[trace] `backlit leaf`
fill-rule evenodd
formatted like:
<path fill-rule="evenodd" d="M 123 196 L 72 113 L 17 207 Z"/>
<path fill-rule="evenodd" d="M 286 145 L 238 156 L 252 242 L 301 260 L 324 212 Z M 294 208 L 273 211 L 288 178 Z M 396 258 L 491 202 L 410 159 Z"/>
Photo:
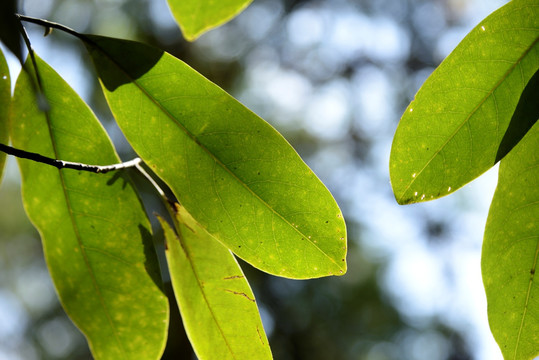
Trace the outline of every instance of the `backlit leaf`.
<path fill-rule="evenodd" d="M 179 306 L 186 331 L 199 359 L 272 359 L 271 352 L 258 311 L 255 298 L 239 265 L 230 251 L 210 236 L 186 211 L 184 207 L 177 207 L 176 226 L 179 237 L 166 222 L 160 219 L 166 238 L 166 255 L 174 291 Z"/>
<path fill-rule="evenodd" d="M 448 194 L 458 189 L 490 168 L 500 159 L 499 148 L 503 138 L 518 141 L 518 138 L 505 136 L 523 89 L 539 68 L 539 6 L 536 0 L 514 0 L 493 13 L 473 29 L 426 81 L 406 110 L 399 124 L 393 142 L 390 161 L 390 176 L 395 197 L 400 204 L 431 200 Z M 512 149 L 515 143 L 503 145 Z"/>
<path fill-rule="evenodd" d="M 173 15 L 180 27 L 186 39 L 192 41 L 205 32 L 225 23 L 237 15 L 250 4 L 253 0 L 168 0 L 169 6 Z"/>
<path fill-rule="evenodd" d="M 9 138 L 8 127 L 8 120 L 9 108 L 11 100 L 11 89 L 9 71 L 6 60 L 1 49 L 0 50 L 0 144 L 8 145 Z M 0 183 L 1 181 L 6 158 L 6 154 L 0 151 Z"/>
<path fill-rule="evenodd" d="M 539 123 L 536 123 L 519 144 L 500 162 L 499 181 L 490 209 L 486 227 L 482 252 L 482 271 L 488 305 L 488 313 L 491 330 L 501 349 L 505 359 L 531 359 L 539 355 L 539 280 L 538 276 L 539 238 Z"/>
<path fill-rule="evenodd" d="M 237 255 L 261 270 L 284 277 L 309 278 L 343 274 L 346 270 L 346 228 L 341 212 L 330 193 L 280 134 L 268 124 L 222 90 L 181 61 L 162 51 L 139 43 L 89 35 L 87 44 L 101 80 L 106 97 L 118 124 L 137 153 L 170 187 L 181 203 L 202 226 Z"/>
<path fill-rule="evenodd" d="M 86 336 L 95 359 L 159 359 L 165 346 L 168 323 L 168 302 L 160 287 L 159 274 L 152 242 L 151 228 L 141 203 L 130 179 L 125 171 L 97 174 L 66 169 L 61 170 L 20 158 L 19 163 L 22 176 L 24 205 L 30 218 L 40 233 L 49 270 L 65 311 Z M 38 109 L 34 91 L 27 72 L 23 71 L 17 80 L 12 110 L 12 143 L 16 147 L 58 159 L 100 165 L 118 164 L 119 160 L 106 133 L 90 110 L 65 82 L 45 63 L 38 58 L 37 62 L 45 95 L 50 105 L 50 111 L 47 115 Z"/>

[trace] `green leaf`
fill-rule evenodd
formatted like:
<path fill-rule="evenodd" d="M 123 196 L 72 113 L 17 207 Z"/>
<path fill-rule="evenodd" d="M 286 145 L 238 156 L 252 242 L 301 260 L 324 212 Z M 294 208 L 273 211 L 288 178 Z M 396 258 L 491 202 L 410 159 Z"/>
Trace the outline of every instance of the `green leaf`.
<path fill-rule="evenodd" d="M 6 60 L 1 49 L 0 50 L 0 144 L 8 145 L 9 138 L 8 125 L 8 118 L 11 99 L 11 88 L 9 71 Z M 2 178 L 6 157 L 6 153 L 0 152 L 0 183 Z"/>
<path fill-rule="evenodd" d="M 539 282 L 537 271 L 539 246 L 539 123 L 536 123 L 523 139 L 500 163 L 498 185 L 490 209 L 486 227 L 482 252 L 482 271 L 488 305 L 488 313 L 491 330 L 501 349 L 505 359 L 531 359 L 539 355 Z"/>
<path fill-rule="evenodd" d="M 233 18 L 246 8 L 253 0 L 222 0 L 218 1 L 210 0 L 168 0 L 168 4 L 175 19 L 179 25 L 186 39 L 190 41 L 193 41 L 205 32 L 210 30 L 227 22 Z"/>
<path fill-rule="evenodd" d="M 101 80 L 106 97 L 120 127 L 135 150 L 161 179 L 168 184 L 181 203 L 204 228 L 241 258 L 262 270 L 280 276 L 296 278 L 309 278 L 343 274 L 346 270 L 346 228 L 341 212 L 330 193 L 280 134 L 268 124 L 222 90 L 181 61 L 157 49 L 139 43 L 94 36 L 90 36 L 87 44 Z"/>
<path fill-rule="evenodd" d="M 22 176 L 24 205 L 31 220 L 41 234 L 46 260 L 54 283 L 65 311 L 86 336 L 95 359 L 159 359 L 165 347 L 168 324 L 168 300 L 162 292 L 158 268 L 154 251 L 150 225 L 132 182 L 125 171 L 97 174 L 66 169 L 61 170 L 20 158 L 19 163 Z M 31 82 L 27 72 L 23 71 L 17 80 L 12 110 L 12 142 L 16 147 L 61 160 L 103 165 L 119 163 L 119 159 L 103 128 L 90 110 L 66 83 L 44 62 L 38 58 L 37 62 L 44 93 L 51 106 L 49 114 L 39 111 Z"/>
<path fill-rule="evenodd" d="M 448 194 L 458 189 L 490 168 L 499 160 L 499 146 L 504 138 L 523 89 L 539 68 L 539 7 L 536 0 L 514 0 L 493 13 L 473 29 L 426 81 L 406 110 L 399 124 L 393 142 L 390 161 L 390 177 L 396 199 L 401 204 L 431 200 Z"/>
<path fill-rule="evenodd" d="M 175 225 L 179 238 L 165 220 L 159 219 L 164 230 L 166 241 L 166 255 L 173 287 L 186 331 L 198 358 L 203 359 L 272 359 L 271 352 L 258 311 L 255 298 L 247 281 L 239 265 L 230 251 L 212 238 L 191 216 L 184 208 L 178 206 L 176 216 Z"/>
<path fill-rule="evenodd" d="M 2 0 L 0 3 L 0 39 L 13 54 L 18 57 L 22 64 L 23 61 L 21 42 L 21 36 L 19 30 L 20 29 L 19 22 L 15 15 L 17 11 L 17 0 Z"/>

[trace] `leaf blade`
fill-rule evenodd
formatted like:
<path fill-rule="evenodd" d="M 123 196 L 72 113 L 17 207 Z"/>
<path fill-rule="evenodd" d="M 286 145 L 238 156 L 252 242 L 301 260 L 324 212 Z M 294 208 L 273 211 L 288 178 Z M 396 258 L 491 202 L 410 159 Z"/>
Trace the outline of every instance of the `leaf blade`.
<path fill-rule="evenodd" d="M 169 7 L 176 21 L 179 25 L 186 39 L 190 41 L 194 41 L 202 34 L 229 21 L 249 6 L 252 0 L 222 0 L 216 3 L 210 0 L 167 0 Z"/>
<path fill-rule="evenodd" d="M 9 110 L 11 102 L 11 87 L 9 71 L 5 57 L 1 49 L 0 50 L 0 143 L 8 146 L 9 138 Z M 6 154 L 0 151 L 0 184 L 2 179 L 3 171 L 6 159 Z"/>
<path fill-rule="evenodd" d="M 492 332 L 506 359 L 531 359 L 539 354 L 539 292 L 537 270 L 539 251 L 539 164 L 539 123 L 536 123 L 523 139 L 500 163 L 499 182 L 490 208 L 485 231 L 482 253 L 482 273 L 487 297 L 489 322 Z"/>
<path fill-rule="evenodd" d="M 139 43 L 89 35 L 87 45 L 101 80 L 106 97 L 120 127 L 138 154 L 170 187 L 182 204 L 211 234 L 244 260 L 267 272 L 285 277 L 306 278 L 343 274 L 346 270 L 346 228 L 340 210 L 329 192 L 279 133 L 229 95 L 182 62 L 161 51 Z"/>
<path fill-rule="evenodd" d="M 28 215 L 40 233 L 49 270 L 63 306 L 72 320 L 86 336 L 95 359 L 158 359 L 164 349 L 168 324 L 168 302 L 158 283 L 159 272 L 152 246 L 151 228 L 138 196 L 127 174 L 121 173 L 96 174 L 55 168 L 23 159 L 19 159 L 23 185 L 23 201 Z M 12 142 L 17 147 L 62 160 L 104 165 L 117 163 L 119 159 L 106 133 L 90 110 L 65 82 L 43 61 L 37 58 L 43 91 L 52 107 L 48 115 L 38 109 L 30 77 L 23 70 L 17 82 L 12 110 Z"/>
<path fill-rule="evenodd" d="M 404 204 L 430 200 L 452 193 L 490 168 L 497 161 L 498 149 L 519 99 L 519 94 L 539 67 L 539 28 L 537 21 L 539 10 L 534 1 L 523 0 L 511 2 L 493 13 L 472 30 L 426 81 L 406 110 L 401 119 L 394 138 L 390 158 L 390 177 L 395 197 L 400 204 Z"/>
<path fill-rule="evenodd" d="M 231 359 L 272 359 L 271 351 L 260 318 L 253 293 L 240 267 L 229 250 L 210 236 L 190 215 L 183 207 L 178 207 L 175 224 L 179 238 L 166 222 L 159 218 L 165 233 L 166 243 L 166 255 L 174 291 L 179 306 L 186 331 L 198 357 L 202 359 L 208 358 Z"/>

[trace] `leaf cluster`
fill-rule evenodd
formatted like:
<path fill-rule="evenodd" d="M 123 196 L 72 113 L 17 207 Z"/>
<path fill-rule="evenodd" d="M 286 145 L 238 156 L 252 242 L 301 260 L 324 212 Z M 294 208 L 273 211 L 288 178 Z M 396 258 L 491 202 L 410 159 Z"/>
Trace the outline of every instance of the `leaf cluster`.
<path fill-rule="evenodd" d="M 539 354 L 539 303 L 538 282 L 535 274 L 539 252 L 539 124 L 539 5 L 533 0 L 513 0 L 487 17 L 471 31 L 425 82 L 402 116 L 393 140 L 390 162 L 390 179 L 398 203 L 406 204 L 432 200 L 452 193 L 500 162 L 498 183 L 487 219 L 482 252 L 482 274 L 487 297 L 490 327 L 506 359 L 531 359 Z"/>
<path fill-rule="evenodd" d="M 236 257 L 271 275 L 303 280 L 346 273 L 346 228 L 342 214 L 333 197 L 288 143 L 275 129 L 188 65 L 160 49 L 133 41 L 83 34 L 51 22 L 15 15 L 15 0 L 3 2 L 0 21 L 0 39 L 22 61 L 21 34 L 30 51 L 12 95 L 8 67 L 0 52 L 0 143 L 61 163 L 95 164 L 100 167 L 121 162 L 111 142 L 95 115 L 58 74 L 32 51 L 20 19 L 67 32 L 83 42 L 97 72 L 105 98 L 121 130 L 144 163 L 119 166 L 106 174 L 52 167 L 25 159 L 18 159 L 23 182 L 23 199 L 27 214 L 40 233 L 49 270 L 64 309 L 87 338 L 95 358 L 159 359 L 164 349 L 169 321 L 169 304 L 164 292 L 152 238 L 152 229 L 132 176 L 143 176 L 154 185 L 170 214 L 157 215 L 165 235 L 167 267 L 186 331 L 199 358 L 272 358 L 253 293 Z M 506 359 L 530 359 L 539 354 L 539 309 L 536 272 L 539 255 L 539 129 L 537 123 L 539 116 L 539 7 L 535 0 L 513 0 L 480 22 L 430 76 L 404 112 L 394 137 L 390 158 L 391 185 L 399 205 L 432 200 L 449 195 L 500 162 L 499 179 L 486 224 L 482 254 L 482 271 L 491 329 Z M 204 32 L 231 19 L 249 5 L 251 0 L 202 1 L 168 0 L 169 6 L 186 39 L 193 41 Z M 157 176 L 176 198 L 170 200 L 154 181 Z M 6 155 L 0 151 L 0 178 Z"/>
<path fill-rule="evenodd" d="M 13 146 L 12 154 L 25 153 L 18 160 L 22 178 L 23 202 L 28 216 L 40 234 L 49 271 L 65 311 L 86 337 L 95 359 L 159 359 L 165 347 L 169 318 L 169 303 L 165 295 L 153 242 L 152 229 L 132 176 L 143 176 L 152 183 L 168 209 L 173 226 L 159 215 L 166 239 L 166 262 L 186 330 L 198 358 L 272 358 L 271 352 L 252 291 L 235 257 L 239 257 L 262 271 L 282 277 L 305 279 L 344 274 L 346 270 L 346 228 L 342 214 L 331 194 L 283 137 L 267 123 L 185 63 L 160 49 L 136 42 L 79 33 L 60 24 L 16 14 L 6 7 L 18 24 L 24 20 L 71 34 L 85 45 L 96 69 L 103 92 L 118 124 L 145 167 L 137 161 L 122 163 L 104 129 L 93 112 L 55 71 L 32 50 L 23 26 L 0 33 L 0 38 L 8 45 L 23 38 L 28 46 L 29 54 L 17 79 L 13 96 L 5 58 L 0 52 L 0 142 L 6 149 L 9 140 Z M 169 4 L 187 38 L 193 40 L 203 32 L 228 20 L 248 5 L 248 1 L 227 1 L 218 6 L 210 2 L 170 0 Z M 169 199 L 154 180 L 156 175 L 176 198 Z M 35 157 L 51 160 L 38 162 Z"/>

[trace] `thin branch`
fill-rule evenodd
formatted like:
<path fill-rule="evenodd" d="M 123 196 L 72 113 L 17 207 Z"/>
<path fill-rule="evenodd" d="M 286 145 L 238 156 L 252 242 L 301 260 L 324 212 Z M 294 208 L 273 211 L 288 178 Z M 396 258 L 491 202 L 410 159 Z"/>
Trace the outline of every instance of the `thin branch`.
<path fill-rule="evenodd" d="M 83 35 L 70 28 L 61 24 L 42 19 L 32 17 L 24 15 L 17 14 L 18 18 L 23 21 L 33 23 L 44 27 L 48 29 L 53 29 L 51 28 L 57 29 L 70 34 L 78 38 L 85 40 L 87 38 Z"/>
<path fill-rule="evenodd" d="M 42 88 L 40 75 L 37 71 L 37 67 L 34 50 L 29 39 L 28 34 L 25 28 L 22 24 L 20 20 L 19 22 L 20 32 L 23 38 L 33 65 L 35 70 L 38 85 L 40 89 Z"/>
<path fill-rule="evenodd" d="M 133 167 L 137 167 L 142 160 L 138 158 L 125 162 L 112 165 L 101 166 L 97 165 L 91 165 L 54 159 L 35 153 L 22 150 L 9 146 L 0 143 L 0 151 L 1 151 L 7 154 L 45 164 L 53 166 L 59 169 L 71 169 L 96 173 L 106 173 L 112 171 Z"/>
<path fill-rule="evenodd" d="M 33 67 L 35 75 L 35 79 L 31 78 L 34 81 L 31 81 L 32 86 L 37 95 L 37 101 L 39 109 L 46 112 L 50 109 L 48 102 L 43 92 L 42 80 L 38 69 L 34 51 L 29 38 L 27 32 L 25 28 L 22 24 L 20 17 L 18 15 L 18 19 L 19 31 L 23 38 L 29 54 Z M 23 62 L 22 65 L 23 68 L 29 75 L 30 73 L 27 62 Z"/>
<path fill-rule="evenodd" d="M 147 179 L 156 190 L 168 209 L 175 209 L 175 204 L 176 202 L 167 197 L 167 196 L 160 186 L 157 183 L 145 170 L 139 163 L 135 165 L 135 166 L 140 173 Z"/>

